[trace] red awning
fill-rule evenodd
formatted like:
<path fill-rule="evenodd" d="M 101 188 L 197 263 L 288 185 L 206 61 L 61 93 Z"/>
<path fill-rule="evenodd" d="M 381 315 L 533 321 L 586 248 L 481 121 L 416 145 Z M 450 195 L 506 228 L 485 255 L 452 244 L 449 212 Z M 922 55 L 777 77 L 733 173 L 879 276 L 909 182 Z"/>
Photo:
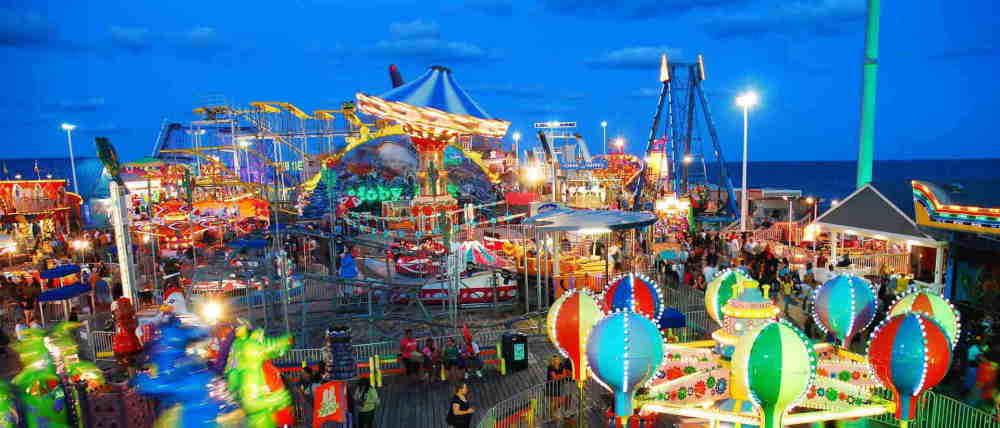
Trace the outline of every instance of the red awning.
<path fill-rule="evenodd" d="M 530 205 L 530 203 L 536 201 L 538 197 L 537 193 L 533 192 L 506 192 L 505 195 L 505 199 L 508 205 Z"/>

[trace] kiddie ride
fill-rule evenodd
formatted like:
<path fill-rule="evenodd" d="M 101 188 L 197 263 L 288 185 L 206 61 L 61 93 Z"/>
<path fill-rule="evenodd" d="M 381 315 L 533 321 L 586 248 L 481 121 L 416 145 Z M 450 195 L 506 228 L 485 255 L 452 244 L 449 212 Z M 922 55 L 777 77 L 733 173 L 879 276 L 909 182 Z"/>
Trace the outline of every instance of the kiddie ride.
<path fill-rule="evenodd" d="M 708 315 L 722 325 L 708 341 L 666 344 L 661 333 L 651 328 L 662 313 L 657 285 L 642 277 L 626 276 L 615 281 L 596 300 L 589 293 L 574 290 L 563 295 L 549 312 L 549 335 L 555 345 L 579 368 L 588 367 L 597 379 L 615 395 L 615 415 L 625 420 L 639 408 L 637 421 L 661 413 L 706 420 L 715 428 L 721 423 L 772 428 L 784 426 L 856 419 L 892 413 L 904 428 L 916 415 L 916 405 L 923 391 L 932 388 L 945 376 L 950 364 L 953 344 L 959 333 L 958 313 L 943 297 L 919 291 L 900 298 L 888 311 L 888 318 L 871 333 L 867 356 L 847 351 L 852 339 L 870 324 L 877 310 L 875 294 L 870 283 L 861 277 L 841 274 L 818 288 L 814 295 L 814 318 L 838 343 L 815 343 L 796 327 L 780 317 L 780 310 L 769 298 L 767 288 L 738 271 L 725 271 L 710 282 L 705 298 Z M 587 373 L 574 374 L 578 381 L 584 381 Z M 643 342 L 660 345 L 639 348 Z M 635 397 L 640 387 L 645 387 L 642 395 Z"/>
<path fill-rule="evenodd" d="M 18 413 L 14 406 L 15 400 L 21 401 L 19 407 L 23 412 L 22 425 L 30 428 L 83 426 L 84 415 L 81 404 L 82 389 L 95 391 L 105 383 L 100 370 L 92 363 L 80 360 L 73 332 L 82 325 L 73 321 L 59 324 L 49 332 L 39 329 L 28 329 L 22 332 L 22 338 L 12 348 L 19 354 L 22 370 L 11 380 L 12 388 L 8 388 L 6 382 L 0 382 L 0 427 L 18 427 Z"/>
<path fill-rule="evenodd" d="M 453 287 L 451 278 L 458 277 L 458 303 L 464 305 L 488 304 L 495 302 L 507 302 L 517 298 L 517 287 L 511 275 L 503 270 L 486 268 L 505 266 L 505 261 L 476 241 L 467 241 L 454 244 L 450 255 L 445 251 L 445 247 L 437 241 L 427 240 L 419 246 L 402 244 L 395 245 L 386 260 L 374 259 L 362 259 L 362 271 L 367 275 L 396 284 L 410 284 L 420 287 L 417 296 L 424 304 L 443 304 L 449 299 L 449 290 Z M 405 299 L 397 297 L 393 303 L 404 303 Z"/>
<path fill-rule="evenodd" d="M 278 371 L 270 361 L 283 355 L 292 345 L 290 336 L 265 337 L 262 330 L 251 331 L 249 326 L 244 323 L 227 331 L 223 349 L 206 352 L 203 345 L 210 336 L 207 329 L 184 325 L 175 317 L 169 317 L 159 325 L 159 336 L 147 347 L 151 366 L 150 370 L 133 378 L 132 383 L 140 393 L 156 397 L 167 410 L 161 414 L 156 426 L 167 427 L 231 427 L 271 428 L 295 424 L 291 409 L 292 400 L 289 391 L 284 387 Z M 210 355 L 207 362 L 196 354 Z"/>

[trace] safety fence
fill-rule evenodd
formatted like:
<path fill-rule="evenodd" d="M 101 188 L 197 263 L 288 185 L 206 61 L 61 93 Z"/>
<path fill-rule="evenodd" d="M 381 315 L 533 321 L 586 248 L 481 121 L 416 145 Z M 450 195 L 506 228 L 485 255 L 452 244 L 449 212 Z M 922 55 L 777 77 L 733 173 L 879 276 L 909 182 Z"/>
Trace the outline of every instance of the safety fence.
<path fill-rule="evenodd" d="M 570 381 L 565 380 L 547 382 L 534 386 L 500 402 L 484 412 L 476 428 L 529 428 L 538 427 L 563 418 L 574 418 L 581 410 L 585 412 L 596 406 L 588 398 L 593 387 L 591 383 L 585 384 L 582 394 L 579 388 Z"/>
<path fill-rule="evenodd" d="M 908 253 L 890 254 L 866 254 L 856 253 L 848 255 L 854 269 L 869 274 L 875 274 L 879 273 L 883 266 L 892 272 L 906 274 L 911 272 L 910 257 Z"/>
<path fill-rule="evenodd" d="M 92 331 L 90 334 L 90 343 L 91 355 L 95 361 L 104 360 L 109 361 L 113 361 L 114 359 L 112 340 L 115 332 L 103 331 Z"/>
<path fill-rule="evenodd" d="M 997 415 L 980 410 L 955 399 L 932 391 L 925 391 L 917 403 L 916 417 L 909 421 L 908 428 L 1000 428 L 1000 422 Z M 891 427 L 900 427 L 904 426 L 890 413 L 869 417 L 869 419 Z M 888 390 L 879 389 L 875 393 L 885 399 L 891 399 L 892 395 Z"/>
<path fill-rule="evenodd" d="M 660 287 L 664 293 L 666 306 L 676 308 L 682 312 L 704 309 L 705 305 L 705 292 L 702 290 L 682 285 L 674 287 L 668 285 Z"/>
<path fill-rule="evenodd" d="M 398 373 L 403 367 L 398 359 L 399 344 L 396 340 L 352 345 L 354 357 L 359 369 L 359 374 L 365 377 L 374 371 L 381 375 Z M 481 346 L 484 356 L 496 355 L 496 358 L 484 358 L 484 363 L 495 365 L 499 371 L 503 363 L 499 357 L 499 344 L 504 333 L 514 332 L 510 330 L 487 330 L 476 331 L 472 337 Z M 274 365 L 290 367 L 301 367 L 301 364 L 314 365 L 324 360 L 324 352 L 322 348 L 289 349 L 283 356 L 273 360 Z M 112 339 L 114 332 L 104 331 L 91 331 L 90 336 L 90 351 L 95 361 L 114 361 Z M 431 337 L 438 349 L 443 349 L 449 339 L 453 339 L 458 345 L 464 343 L 463 335 L 452 335 Z"/>

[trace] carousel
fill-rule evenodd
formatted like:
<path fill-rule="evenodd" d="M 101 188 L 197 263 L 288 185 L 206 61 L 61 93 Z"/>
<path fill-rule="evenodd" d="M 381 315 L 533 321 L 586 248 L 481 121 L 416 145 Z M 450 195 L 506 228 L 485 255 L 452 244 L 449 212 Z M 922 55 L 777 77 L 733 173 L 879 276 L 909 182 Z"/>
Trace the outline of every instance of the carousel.
<path fill-rule="evenodd" d="M 867 356 L 849 351 L 853 339 L 865 335 L 878 307 L 872 285 L 862 277 L 841 274 L 818 288 L 813 296 L 816 322 L 835 339 L 835 343 L 815 342 L 781 316 L 781 310 L 769 298 L 769 289 L 738 271 L 725 271 L 711 282 L 705 296 L 707 313 L 723 327 L 712 333 L 711 340 L 686 343 L 668 343 L 660 329 L 665 314 L 660 287 L 647 278 L 630 274 L 617 278 L 599 295 L 577 290 L 566 293 L 550 308 L 548 322 L 550 339 L 562 353 L 574 362 L 574 377 L 582 384 L 590 374 L 615 396 L 614 416 L 622 419 L 649 420 L 660 414 L 701 419 L 712 426 L 775 427 L 831 421 L 843 421 L 892 414 L 902 428 L 916 418 L 921 395 L 941 381 L 949 370 L 953 348 L 960 332 L 958 313 L 942 296 L 915 290 L 887 308 L 888 317 L 869 334 Z"/>

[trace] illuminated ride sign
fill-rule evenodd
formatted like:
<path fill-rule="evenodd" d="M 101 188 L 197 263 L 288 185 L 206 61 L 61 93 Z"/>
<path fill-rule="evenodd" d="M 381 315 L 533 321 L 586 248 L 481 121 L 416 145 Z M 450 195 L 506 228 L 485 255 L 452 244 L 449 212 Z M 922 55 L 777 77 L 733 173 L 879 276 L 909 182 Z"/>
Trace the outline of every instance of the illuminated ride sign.
<path fill-rule="evenodd" d="M 608 163 L 606 159 L 600 158 L 596 158 L 589 162 L 568 162 L 560 164 L 560 168 L 564 170 L 586 170 L 603 169 L 608 168 Z"/>

